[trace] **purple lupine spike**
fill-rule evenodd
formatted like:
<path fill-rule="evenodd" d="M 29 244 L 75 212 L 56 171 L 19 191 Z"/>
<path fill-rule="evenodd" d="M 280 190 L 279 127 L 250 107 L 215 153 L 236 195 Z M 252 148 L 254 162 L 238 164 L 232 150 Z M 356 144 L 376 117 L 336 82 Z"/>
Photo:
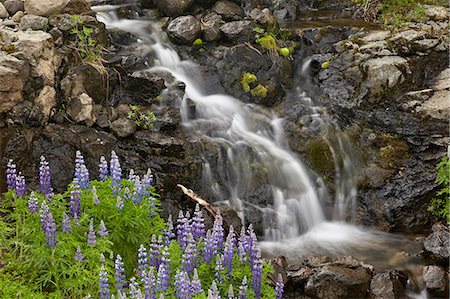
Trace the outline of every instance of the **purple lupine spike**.
<path fill-rule="evenodd" d="M 88 189 L 90 185 L 89 178 L 89 173 L 87 168 L 85 164 L 84 158 L 80 151 L 76 151 L 75 166 L 75 178 L 77 178 L 79 182 L 80 188 L 84 190 Z"/>
<path fill-rule="evenodd" d="M 185 249 L 182 254 L 181 259 L 182 270 L 185 272 L 190 275 L 192 274 L 197 262 L 197 245 L 194 240 L 191 233 L 189 233 L 187 239 L 187 244 Z"/>
<path fill-rule="evenodd" d="M 216 259 L 215 272 L 214 276 L 218 283 L 221 284 L 224 282 L 224 278 L 222 274 L 222 273 L 224 269 L 224 258 L 222 254 L 217 254 Z"/>
<path fill-rule="evenodd" d="M 245 275 L 242 281 L 239 290 L 238 299 L 247 299 L 248 286 L 247 285 L 247 278 Z"/>
<path fill-rule="evenodd" d="M 259 299 L 261 296 L 261 290 L 262 274 L 263 264 L 261 258 L 261 252 L 258 247 L 256 252 L 256 256 L 253 263 L 252 270 L 252 288 L 254 292 L 255 296 L 256 299 Z"/>
<path fill-rule="evenodd" d="M 155 269 L 159 268 L 159 264 L 161 264 L 161 258 L 160 247 L 157 241 L 156 235 L 153 234 L 151 238 L 151 241 L 149 249 L 149 260 L 150 266 L 156 267 L 155 268 Z"/>
<path fill-rule="evenodd" d="M 231 283 L 229 286 L 227 295 L 228 299 L 235 299 L 233 286 Z"/>
<path fill-rule="evenodd" d="M 176 298 L 182 299 L 186 299 L 191 298 L 191 286 L 189 276 L 186 272 L 182 271 L 177 273 L 175 276 L 175 292 Z"/>
<path fill-rule="evenodd" d="M 220 212 L 218 212 L 216 216 L 216 218 L 214 222 L 213 227 L 212 235 L 216 253 L 217 252 L 221 252 L 224 240 L 224 230 L 222 224 L 223 224 L 223 220 L 220 214 Z"/>
<path fill-rule="evenodd" d="M 22 197 L 26 196 L 26 183 L 24 175 L 23 177 L 20 171 L 16 177 L 16 194 L 18 197 Z"/>
<path fill-rule="evenodd" d="M 70 233 L 72 231 L 70 218 L 68 216 L 65 211 L 64 213 L 63 211 L 62 228 L 62 232 L 68 234 L 66 233 Z"/>
<path fill-rule="evenodd" d="M 38 212 L 39 210 L 38 200 L 34 192 L 31 192 L 31 193 L 28 200 L 28 204 L 29 212 L 33 214 Z"/>
<path fill-rule="evenodd" d="M 90 245 L 95 245 L 96 243 L 96 237 L 94 229 L 93 218 L 91 218 L 89 225 L 89 230 L 87 240 L 87 244 Z"/>
<path fill-rule="evenodd" d="M 143 186 L 142 184 L 139 176 L 135 176 L 133 193 L 132 194 L 132 201 L 136 204 L 142 204 L 143 194 Z"/>
<path fill-rule="evenodd" d="M 6 176 L 7 186 L 8 190 L 15 190 L 16 188 L 17 172 L 16 168 L 16 164 L 14 164 L 12 159 L 9 159 L 7 165 Z"/>
<path fill-rule="evenodd" d="M 275 288 L 276 295 L 276 299 L 282 299 L 282 298 L 284 291 L 284 283 L 283 278 L 281 274 L 282 273 L 279 273 Z"/>
<path fill-rule="evenodd" d="M 99 205 L 100 201 L 98 195 L 97 196 L 97 191 L 95 186 L 93 186 L 91 190 L 91 192 L 93 196 L 93 204 L 95 205 Z"/>
<path fill-rule="evenodd" d="M 153 299 L 155 298 L 156 290 L 156 282 L 154 272 L 154 268 L 150 267 L 147 273 L 146 271 L 143 279 L 144 289 L 144 299 Z"/>
<path fill-rule="evenodd" d="M 127 186 L 124 190 L 123 195 L 122 197 L 124 201 L 127 201 L 132 200 L 132 196 L 133 196 L 129 188 Z"/>
<path fill-rule="evenodd" d="M 105 237 L 109 235 L 109 234 L 103 220 L 100 221 L 100 222 L 98 234 L 101 237 Z"/>
<path fill-rule="evenodd" d="M 215 280 L 212 281 L 211 287 L 208 291 L 208 299 L 221 299 L 220 293 L 218 289 L 217 284 Z"/>
<path fill-rule="evenodd" d="M 254 232 L 251 232 L 249 236 L 247 238 L 249 246 L 249 253 L 248 251 L 250 265 L 252 266 L 256 258 L 257 260 L 258 249 L 259 251 L 256 235 Z"/>
<path fill-rule="evenodd" d="M 129 285 L 130 293 L 130 297 L 133 299 L 142 298 L 142 296 L 139 297 L 140 292 L 139 290 L 139 286 L 137 282 L 136 281 L 136 277 L 132 277 L 130 280 Z"/>
<path fill-rule="evenodd" d="M 46 201 L 44 200 L 41 205 L 41 208 L 39 212 L 41 227 L 44 231 L 45 229 L 46 218 L 48 211 L 49 213 L 49 208 Z"/>
<path fill-rule="evenodd" d="M 122 196 L 117 196 L 117 200 L 116 207 L 117 209 L 122 210 L 124 207 L 124 203 L 121 197 Z"/>
<path fill-rule="evenodd" d="M 198 274 L 197 268 L 195 268 L 193 272 L 193 277 L 191 283 L 191 293 L 193 296 L 202 294 L 203 292 L 202 284 L 201 283 Z"/>
<path fill-rule="evenodd" d="M 102 156 L 100 157 L 99 168 L 99 180 L 101 181 L 105 181 L 108 177 L 108 164 L 104 156 Z"/>
<path fill-rule="evenodd" d="M 213 240 L 213 238 L 211 230 L 208 230 L 206 234 L 205 240 L 204 242 L 205 246 L 203 250 L 203 258 L 204 262 L 208 264 L 211 263 L 212 260 L 215 254 L 215 248 Z"/>
<path fill-rule="evenodd" d="M 235 250 L 235 242 L 236 244 L 235 238 L 234 229 L 232 225 L 230 225 L 229 232 L 229 233 L 226 240 L 225 245 L 223 256 L 224 260 L 224 266 L 227 270 L 228 274 L 231 275 L 232 271 L 232 266 L 233 258 Z"/>
<path fill-rule="evenodd" d="M 75 254 L 74 260 L 81 263 L 83 260 L 82 252 L 81 251 L 80 246 L 77 246 L 77 248 Z"/>
<path fill-rule="evenodd" d="M 108 278 L 107 273 L 104 266 L 102 264 L 99 276 L 99 287 L 100 299 L 110 299 L 109 281 Z"/>
<path fill-rule="evenodd" d="M 143 273 L 148 269 L 149 265 L 148 260 L 147 251 L 143 244 L 140 244 L 140 246 L 138 250 L 138 268 L 140 277 L 143 277 Z"/>
<path fill-rule="evenodd" d="M 99 257 L 100 263 L 103 264 L 105 263 L 105 257 L 102 252 Z"/>
<path fill-rule="evenodd" d="M 237 249 L 239 260 L 241 263 L 242 264 L 246 262 L 248 260 L 246 251 L 245 251 L 244 247 L 240 241 L 238 244 L 238 247 Z"/>
<path fill-rule="evenodd" d="M 110 170 L 112 180 L 113 194 L 117 195 L 120 191 L 122 175 L 122 171 L 118 156 L 115 152 L 116 151 L 111 151 Z"/>
<path fill-rule="evenodd" d="M 174 285 L 175 293 L 174 291 L 175 298 L 179 299 L 181 298 L 182 286 L 182 276 L 184 272 L 180 272 L 178 269 L 174 277 Z"/>
<path fill-rule="evenodd" d="M 78 215 L 79 214 L 75 214 L 73 217 L 73 222 L 78 226 L 80 226 L 80 221 Z"/>
<path fill-rule="evenodd" d="M 164 231 L 164 242 L 166 246 L 170 246 L 169 245 L 172 239 L 174 239 L 175 235 L 173 232 L 174 228 L 173 226 L 172 215 L 169 215 L 166 225 L 166 229 Z"/>
<path fill-rule="evenodd" d="M 125 274 L 124 264 L 120 255 L 118 253 L 115 260 L 115 267 L 114 265 L 115 273 L 115 281 L 117 290 L 122 291 L 126 288 L 125 277 L 126 279 L 124 272 Z"/>
<path fill-rule="evenodd" d="M 40 159 L 39 175 L 40 181 L 40 189 L 41 193 L 48 197 L 50 197 L 52 194 L 51 179 L 51 175 L 49 165 L 44 156 L 41 156 Z"/>
<path fill-rule="evenodd" d="M 189 222 L 189 212 L 186 212 L 186 216 L 184 216 L 182 211 L 180 209 L 179 215 L 177 221 L 177 239 L 181 248 L 183 249 L 186 247 L 187 243 L 187 237 L 190 232 L 191 232 L 191 228 Z"/>
<path fill-rule="evenodd" d="M 192 230 L 193 236 L 195 240 L 199 240 L 200 238 L 204 238 L 206 233 L 203 215 L 198 204 L 197 203 L 194 212 L 194 216 L 192 220 Z"/>
<path fill-rule="evenodd" d="M 56 225 L 52 215 L 45 200 L 44 201 L 41 206 L 40 216 L 41 224 L 44 233 L 46 237 L 46 246 L 53 248 L 56 248 Z"/>
<path fill-rule="evenodd" d="M 134 169 L 130 169 L 129 171 L 128 180 L 132 181 L 133 182 L 135 181 L 136 175 Z"/>
<path fill-rule="evenodd" d="M 79 216 L 81 213 L 81 202 L 80 204 L 81 198 L 81 192 L 78 179 L 76 178 L 75 177 L 72 183 L 70 194 L 70 206 L 69 213 L 71 217 L 75 217 L 75 214 Z"/>
<path fill-rule="evenodd" d="M 170 255 L 167 247 L 164 247 L 162 251 L 161 263 L 158 269 L 157 282 L 157 290 L 161 291 L 164 294 L 169 286 L 170 272 Z"/>

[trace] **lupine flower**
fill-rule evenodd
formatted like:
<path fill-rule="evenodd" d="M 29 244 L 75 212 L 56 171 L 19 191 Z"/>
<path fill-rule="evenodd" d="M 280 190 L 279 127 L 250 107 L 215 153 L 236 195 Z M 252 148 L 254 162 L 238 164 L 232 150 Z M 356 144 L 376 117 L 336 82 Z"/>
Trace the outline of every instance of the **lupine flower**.
<path fill-rule="evenodd" d="M 142 184 L 139 176 L 135 176 L 134 179 L 134 187 L 132 195 L 132 199 L 133 203 L 138 204 L 142 204 L 143 194 L 143 186 Z"/>
<path fill-rule="evenodd" d="M 211 230 L 208 230 L 206 234 L 205 240 L 204 243 L 205 245 L 203 251 L 203 258 L 204 262 L 210 264 L 215 254 L 215 245 L 213 240 L 213 236 Z"/>
<path fill-rule="evenodd" d="M 235 236 L 233 226 L 230 226 L 229 231 L 225 245 L 223 256 L 224 261 L 224 265 L 227 270 L 228 274 L 231 275 L 232 271 L 232 267 L 233 257 L 235 250 Z"/>
<path fill-rule="evenodd" d="M 216 261 L 215 272 L 214 276 L 218 283 L 222 284 L 224 281 L 224 279 L 222 275 L 224 268 L 223 261 L 224 263 L 224 258 L 222 254 L 218 254 L 216 257 Z"/>
<path fill-rule="evenodd" d="M 189 215 L 187 211 L 185 217 L 180 209 L 179 215 L 177 221 L 177 239 L 181 248 L 183 249 L 186 247 L 187 243 L 187 237 L 191 230 L 189 223 Z"/>
<path fill-rule="evenodd" d="M 79 182 L 80 188 L 84 190 L 88 189 L 90 185 L 89 178 L 89 173 L 87 168 L 85 164 L 84 158 L 82 155 L 80 151 L 76 151 L 75 168 L 75 178 L 77 178 Z"/>
<path fill-rule="evenodd" d="M 193 276 L 191 284 L 191 293 L 193 296 L 198 295 L 203 293 L 203 290 L 202 285 L 199 279 L 197 269 L 195 268 L 193 272 Z"/>
<path fill-rule="evenodd" d="M 40 159 L 39 175 L 40 179 L 40 189 L 41 193 L 49 197 L 51 196 L 53 189 L 52 191 L 51 182 L 51 177 L 49 165 L 44 156 L 41 156 Z"/>
<path fill-rule="evenodd" d="M 130 280 L 129 286 L 130 290 L 130 297 L 134 299 L 135 298 L 142 298 L 142 294 L 140 292 L 138 283 L 136 282 L 136 278 L 134 277 L 133 276 Z"/>
<path fill-rule="evenodd" d="M 283 278 L 281 274 L 282 273 L 279 273 L 275 288 L 276 295 L 276 299 L 281 299 L 283 295 L 284 291 L 284 285 Z"/>
<path fill-rule="evenodd" d="M 100 157 L 99 168 L 99 179 L 100 181 L 104 181 L 107 179 L 108 175 L 108 164 L 104 156 L 102 156 Z"/>
<path fill-rule="evenodd" d="M 245 263 L 247 260 L 248 259 L 247 256 L 246 252 L 242 243 L 240 241 L 238 244 L 238 256 L 241 263 Z"/>
<path fill-rule="evenodd" d="M 98 205 L 100 202 L 99 198 L 97 194 L 97 191 L 95 186 L 93 186 L 91 190 L 91 191 L 93 195 L 93 203 L 94 205 Z"/>
<path fill-rule="evenodd" d="M 54 248 L 56 248 L 56 225 L 53 218 L 52 214 L 49 209 L 45 200 L 44 201 L 41 206 L 40 215 L 41 226 L 46 237 L 46 246 Z"/>
<path fill-rule="evenodd" d="M 99 259 L 102 264 L 105 263 L 105 255 L 104 257 L 103 253 L 101 253 Z"/>
<path fill-rule="evenodd" d="M 162 292 L 165 293 L 169 285 L 170 273 L 170 255 L 167 247 L 164 247 L 162 251 L 161 263 L 158 269 L 157 285 L 157 289 Z"/>
<path fill-rule="evenodd" d="M 77 226 L 80 226 L 80 222 L 79 219 L 78 214 L 76 214 L 73 216 L 73 220 Z"/>
<path fill-rule="evenodd" d="M 140 276 L 142 277 L 144 271 L 149 268 L 148 262 L 147 251 L 143 244 L 140 244 L 140 246 L 138 250 L 138 268 Z M 155 241 L 156 243 L 156 238 Z"/>
<path fill-rule="evenodd" d="M 91 245 L 95 245 L 96 243 L 96 237 L 94 229 L 93 220 L 93 218 L 91 218 L 89 225 L 89 230 L 87 240 L 87 244 Z"/>
<path fill-rule="evenodd" d="M 263 264 L 261 258 L 261 252 L 258 247 L 256 254 L 256 258 L 254 260 L 252 267 L 252 288 L 254 292 L 256 298 L 259 299 L 261 296 L 261 290 L 262 274 Z"/>
<path fill-rule="evenodd" d="M 124 203 L 122 198 L 120 197 L 122 196 L 117 196 L 117 200 L 116 207 L 117 209 L 122 210 L 124 207 Z"/>
<path fill-rule="evenodd" d="M 222 224 L 223 226 L 223 220 L 220 214 L 221 213 L 217 213 L 215 221 L 214 221 L 212 234 L 215 252 L 219 252 L 222 250 L 222 246 L 224 241 L 224 230 Z"/>
<path fill-rule="evenodd" d="M 221 297 L 218 289 L 217 284 L 215 280 L 213 280 L 211 287 L 208 291 L 208 299 L 221 299 Z"/>
<path fill-rule="evenodd" d="M 100 237 L 105 237 L 109 235 L 109 234 L 103 220 L 101 220 L 99 225 L 99 229 L 98 234 Z"/>
<path fill-rule="evenodd" d="M 122 291 L 126 288 L 125 277 L 126 279 L 124 272 L 125 274 L 124 264 L 120 255 L 118 253 L 117 256 L 115 260 L 115 268 L 114 266 L 115 272 L 115 276 L 116 288 L 121 291 Z"/>
<path fill-rule="evenodd" d="M 99 276 L 99 285 L 100 295 L 100 299 L 108 299 L 110 298 L 109 283 L 106 270 L 105 269 L 104 265 L 102 265 Z"/>
<path fill-rule="evenodd" d="M 110 167 L 110 171 L 112 180 L 113 194 L 117 195 L 120 190 L 121 181 L 122 177 L 122 172 L 118 156 L 116 155 L 115 151 L 112 151 L 111 154 Z"/>
<path fill-rule="evenodd" d="M 36 197 L 34 192 L 31 192 L 31 193 L 28 200 L 28 206 L 30 213 L 32 213 L 33 214 L 38 212 L 39 210 L 38 201 L 37 197 Z"/>
<path fill-rule="evenodd" d="M 173 228 L 174 230 L 172 219 L 172 215 L 169 215 L 166 225 L 167 225 L 166 229 L 164 231 L 164 235 L 165 245 L 168 247 L 171 241 L 175 236 L 174 232 L 173 234 Z"/>
<path fill-rule="evenodd" d="M 150 245 L 149 250 L 149 260 L 150 266 L 156 267 L 155 268 L 155 269 L 159 268 L 159 264 L 161 263 L 161 258 L 160 247 L 157 241 L 156 237 L 157 236 L 153 234 L 152 236 Z"/>
<path fill-rule="evenodd" d="M 74 260 L 78 262 L 82 262 L 83 260 L 82 252 L 81 251 L 80 246 L 77 246 L 77 248 L 75 254 Z"/>
<path fill-rule="evenodd" d="M 62 227 L 62 232 L 65 233 L 70 233 L 72 231 L 70 219 L 66 213 L 67 212 L 63 212 Z"/>
<path fill-rule="evenodd" d="M 197 245 L 194 240 L 191 233 L 189 233 L 187 239 L 187 244 L 185 249 L 182 255 L 181 263 L 183 271 L 189 274 L 189 275 L 193 273 L 194 268 L 196 267 L 197 249 Z"/>
<path fill-rule="evenodd" d="M 205 233 L 205 228 L 204 219 L 202 213 L 198 204 L 197 203 L 195 209 L 194 213 L 194 217 L 192 219 L 192 233 L 195 240 L 199 240 L 201 238 L 205 237 L 206 231 Z"/>
<path fill-rule="evenodd" d="M 176 287 L 176 297 L 180 299 L 190 299 L 192 294 L 191 293 L 191 288 L 189 276 L 186 272 L 182 271 L 178 273 L 177 273 L 175 277 Z"/>
<path fill-rule="evenodd" d="M 247 277 L 245 276 L 242 281 L 241 285 L 239 289 L 238 299 L 247 299 L 247 293 L 248 289 L 247 282 Z"/>
<path fill-rule="evenodd" d="M 81 212 L 81 206 L 80 202 L 81 198 L 81 193 L 79 183 L 77 178 L 74 178 L 73 182 L 72 183 L 70 194 L 70 208 L 69 212 L 71 217 L 75 217 L 75 214 L 79 216 Z"/>
<path fill-rule="evenodd" d="M 17 175 L 16 168 L 16 164 L 14 164 L 12 159 L 9 159 L 7 166 L 6 174 L 7 186 L 8 190 L 15 190 L 16 188 L 16 183 Z"/>
<path fill-rule="evenodd" d="M 145 299 L 151 299 L 155 298 L 156 289 L 156 282 L 154 274 L 154 268 L 150 267 L 148 271 L 148 272 L 143 271 L 143 278 L 142 278 L 144 286 Z"/>
<path fill-rule="evenodd" d="M 22 197 L 26 196 L 26 184 L 25 177 L 21 175 L 21 173 L 20 171 L 16 177 L 16 194 L 18 197 Z"/>
<path fill-rule="evenodd" d="M 129 188 L 127 186 L 124 190 L 123 195 L 123 200 L 126 201 L 132 200 L 133 195 L 132 194 Z"/>
<path fill-rule="evenodd" d="M 235 299 L 234 295 L 234 291 L 232 283 L 231 285 L 230 283 L 227 295 L 228 299 Z"/>

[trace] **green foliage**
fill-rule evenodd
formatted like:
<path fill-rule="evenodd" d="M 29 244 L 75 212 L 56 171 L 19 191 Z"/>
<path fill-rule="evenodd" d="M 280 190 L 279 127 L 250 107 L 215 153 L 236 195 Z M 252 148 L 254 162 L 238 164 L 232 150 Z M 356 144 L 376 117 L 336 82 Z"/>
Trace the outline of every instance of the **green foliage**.
<path fill-rule="evenodd" d="M 263 98 L 267 96 L 267 87 L 258 82 L 258 78 L 252 73 L 244 72 L 241 79 L 241 84 L 244 91 L 251 94 L 252 95 L 250 96 Z"/>
<path fill-rule="evenodd" d="M 258 80 L 256 76 L 252 73 L 244 72 L 241 79 L 241 84 L 245 92 L 250 92 L 251 88 L 250 84 L 254 83 Z"/>
<path fill-rule="evenodd" d="M 263 98 L 267 96 L 267 88 L 260 83 L 256 86 L 256 87 L 251 90 L 250 93 L 253 97 L 256 97 Z"/>
<path fill-rule="evenodd" d="M 447 157 L 443 157 L 436 167 L 437 169 L 437 174 L 436 183 L 443 186 L 442 189 L 439 190 L 428 209 L 430 212 L 441 220 L 446 221 L 450 224 L 450 159 Z"/>
<path fill-rule="evenodd" d="M 256 27 L 252 30 L 255 32 L 255 42 L 264 48 L 269 50 L 272 54 L 277 55 L 281 55 L 282 57 L 287 58 L 295 51 L 295 44 L 287 40 L 290 36 L 290 32 L 286 30 L 282 29 L 276 31 L 272 30 L 267 32 L 264 28 Z"/>
<path fill-rule="evenodd" d="M 99 45 L 97 43 L 93 36 L 95 28 L 90 26 L 83 25 L 83 21 L 79 15 L 72 15 L 72 28 L 70 33 L 76 37 L 76 49 L 79 55 L 83 61 L 92 62 L 97 62 L 97 63 L 102 61 L 102 52 L 103 48 Z"/>
<path fill-rule="evenodd" d="M 153 112 L 142 112 L 140 111 L 140 107 L 135 105 L 131 105 L 129 106 L 131 110 L 128 114 L 127 117 L 129 119 L 134 119 L 137 126 L 142 128 L 145 129 L 149 129 L 153 128 L 154 124 L 154 123 L 157 119 Z"/>
<path fill-rule="evenodd" d="M 422 3 L 426 3 L 429 1 L 405 0 L 387 0 L 380 3 L 381 12 L 381 17 L 385 24 L 386 25 L 396 27 L 400 27 L 409 22 L 414 21 L 420 21 L 424 20 L 425 15 L 424 10 Z"/>

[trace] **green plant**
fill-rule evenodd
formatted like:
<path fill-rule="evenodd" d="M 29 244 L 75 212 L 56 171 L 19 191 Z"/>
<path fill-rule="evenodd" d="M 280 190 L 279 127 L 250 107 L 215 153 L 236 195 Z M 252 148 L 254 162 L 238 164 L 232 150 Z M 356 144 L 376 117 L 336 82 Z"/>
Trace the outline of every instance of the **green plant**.
<path fill-rule="evenodd" d="M 289 38 L 290 32 L 281 28 L 277 31 L 267 31 L 263 28 L 259 27 L 255 27 L 253 30 L 255 33 L 255 42 L 264 48 L 268 50 L 274 55 L 280 55 L 285 58 L 287 58 L 294 52 L 295 48 L 295 44 L 287 40 Z"/>
<path fill-rule="evenodd" d="M 450 224 L 450 161 L 449 157 L 443 157 L 437 165 L 436 167 L 437 171 L 436 183 L 444 187 L 437 192 L 435 199 L 434 197 L 428 209 L 430 212 L 441 220 L 445 221 Z"/>
<path fill-rule="evenodd" d="M 197 38 L 195 41 L 194 39 L 193 46 L 198 46 L 203 44 L 203 42 L 201 38 Z"/>
<path fill-rule="evenodd" d="M 137 126 L 142 128 L 145 129 L 149 129 L 153 128 L 154 124 L 154 123 L 157 119 L 153 112 L 142 112 L 140 111 L 140 107 L 136 105 L 131 105 L 129 106 L 131 110 L 128 114 L 127 117 L 129 119 L 134 119 Z"/>
<path fill-rule="evenodd" d="M 97 43 L 93 36 L 95 28 L 91 26 L 83 25 L 83 21 L 79 15 L 72 15 L 72 28 L 70 33 L 76 37 L 76 45 L 75 47 L 79 55 L 83 61 L 92 62 L 100 62 L 103 60 L 102 56 L 102 52 L 103 48 L 99 45 Z"/>
<path fill-rule="evenodd" d="M 250 96 L 263 98 L 267 96 L 267 91 L 268 93 L 267 87 L 258 82 L 258 78 L 252 73 L 244 72 L 241 79 L 241 84 L 244 91 L 251 94 L 249 95 L 252 95 Z"/>

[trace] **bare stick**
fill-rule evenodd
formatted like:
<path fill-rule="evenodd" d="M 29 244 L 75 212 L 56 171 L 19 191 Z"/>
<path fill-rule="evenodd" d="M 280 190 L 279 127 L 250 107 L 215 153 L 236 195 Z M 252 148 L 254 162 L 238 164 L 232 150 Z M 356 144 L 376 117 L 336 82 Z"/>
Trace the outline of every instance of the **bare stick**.
<path fill-rule="evenodd" d="M 182 192 L 190 198 L 195 201 L 200 205 L 204 207 L 215 219 L 216 217 L 216 212 L 215 208 L 208 203 L 208 202 L 203 199 L 190 189 L 189 189 L 184 186 L 180 184 L 176 185 L 180 188 L 181 188 Z"/>

